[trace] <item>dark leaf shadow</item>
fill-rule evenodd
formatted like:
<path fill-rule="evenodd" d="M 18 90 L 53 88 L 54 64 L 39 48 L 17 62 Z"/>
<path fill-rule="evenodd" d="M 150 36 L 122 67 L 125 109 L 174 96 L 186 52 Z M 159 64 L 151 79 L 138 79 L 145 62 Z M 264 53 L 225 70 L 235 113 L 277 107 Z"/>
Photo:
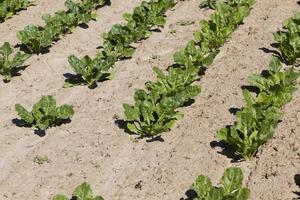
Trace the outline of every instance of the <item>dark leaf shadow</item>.
<path fill-rule="evenodd" d="M 269 49 L 264 47 L 260 47 L 262 48 L 259 48 L 259 50 L 264 51 L 262 52 L 269 54 L 267 53 L 271 53 L 275 55 L 280 56 L 280 53 L 278 51 Z"/>
<path fill-rule="evenodd" d="M 258 90 L 260 89 L 254 86 L 250 86 L 248 85 L 246 86 L 241 86 L 241 89 L 244 90 L 249 90 L 247 91 L 252 92 L 258 94 L 259 94 L 260 91 Z"/>
<path fill-rule="evenodd" d="M 181 200 L 192 200 L 196 198 L 197 197 L 197 193 L 192 189 L 190 189 L 185 192 L 186 198 L 182 197 L 182 198 L 179 199 Z"/>
<path fill-rule="evenodd" d="M 12 123 L 19 127 L 24 127 L 28 128 L 32 127 L 32 126 L 28 124 L 23 120 L 17 118 L 13 118 L 15 119 L 12 119 Z"/>
<path fill-rule="evenodd" d="M 41 130 L 37 129 L 38 130 L 34 130 L 34 134 L 38 135 L 40 137 L 44 137 L 46 134 L 45 130 Z"/>
<path fill-rule="evenodd" d="M 280 47 L 279 43 L 271 43 L 270 46 L 274 48 L 279 48 Z"/>
<path fill-rule="evenodd" d="M 19 72 L 23 71 L 28 67 L 30 66 L 28 65 L 24 65 L 16 68 L 13 68 L 11 72 L 12 77 L 22 76 L 21 75 L 21 73 Z"/>
<path fill-rule="evenodd" d="M 191 99 L 189 100 L 183 104 L 183 107 L 187 107 L 192 105 L 195 101 L 194 99 Z"/>
<path fill-rule="evenodd" d="M 158 28 L 153 28 L 155 29 L 151 29 L 150 31 L 159 33 L 163 32 Z"/>
<path fill-rule="evenodd" d="M 294 177 L 295 182 L 298 187 L 300 188 L 300 174 L 296 174 Z M 300 199 L 300 191 L 294 191 L 293 193 L 299 196 L 298 197 L 297 199 Z"/>
<path fill-rule="evenodd" d="M 200 68 L 198 74 L 200 76 L 204 76 L 207 70 L 207 67 L 203 66 L 201 67 Z"/>
<path fill-rule="evenodd" d="M 68 73 L 66 73 L 62 75 L 66 78 L 65 82 L 67 83 L 70 83 L 72 85 L 87 85 L 85 81 L 80 75 Z M 109 80 L 109 73 L 105 74 L 104 74 L 102 78 L 97 81 L 98 82 L 103 82 L 107 80 Z M 95 83 L 87 88 L 89 88 L 90 89 L 94 89 L 98 87 L 97 83 Z"/>
<path fill-rule="evenodd" d="M 296 174 L 294 177 L 295 182 L 298 187 L 300 188 L 300 174 Z"/>
<path fill-rule="evenodd" d="M 80 24 L 78 26 L 83 29 L 88 29 L 89 27 L 89 25 L 84 23 Z"/>
<path fill-rule="evenodd" d="M 102 49 L 103 49 L 103 45 L 100 45 L 96 47 L 97 50 Z"/>
<path fill-rule="evenodd" d="M 71 119 L 65 119 L 61 120 L 55 124 L 58 126 L 65 124 L 67 124 L 71 123 Z"/>
<path fill-rule="evenodd" d="M 229 109 L 229 112 L 234 115 L 238 114 L 236 113 L 242 110 L 239 108 L 235 108 L 233 107 Z"/>
<path fill-rule="evenodd" d="M 31 128 L 32 126 L 28 124 L 23 120 L 15 118 L 15 119 L 12 120 L 12 121 L 16 126 L 21 127 Z M 35 129 L 37 130 L 34 130 L 34 134 L 39 135 L 37 136 L 44 137 L 46 134 L 47 133 L 43 130 Z"/>
<path fill-rule="evenodd" d="M 86 85 L 86 83 L 82 77 L 80 75 L 68 73 L 66 73 L 62 75 L 67 79 L 65 79 L 65 83 L 68 83 L 72 85 Z M 91 89 L 93 89 L 97 87 L 97 85 L 96 84 L 92 85 L 95 86 L 90 88 Z"/>
<path fill-rule="evenodd" d="M 51 45 L 48 47 L 44 48 L 38 53 L 33 53 L 28 49 L 26 45 L 22 44 L 18 44 L 14 46 L 16 47 L 14 48 L 19 48 L 20 50 L 21 51 L 28 54 L 34 54 L 38 55 L 41 54 L 43 55 L 50 52 L 50 51 L 49 49 L 53 46 Z"/>
<path fill-rule="evenodd" d="M 19 127 L 31 128 L 33 126 L 27 123 L 23 120 L 22 119 L 14 118 L 12 121 L 12 123 Z M 46 135 L 46 131 L 44 130 L 36 129 L 35 131 L 34 129 L 34 134 L 39 135 L 37 136 L 44 137 Z M 69 119 L 65 119 L 60 121 L 57 123 L 57 126 L 60 126 L 61 125 L 70 123 L 72 121 Z"/>
<path fill-rule="evenodd" d="M 121 119 L 118 119 L 114 121 L 115 123 L 119 128 L 124 130 L 125 132 L 126 133 L 130 135 L 134 135 L 135 134 L 131 132 L 127 127 L 127 122 L 126 121 Z"/>
<path fill-rule="evenodd" d="M 110 6 L 111 6 L 111 1 L 109 0 L 105 0 L 105 5 Z"/>
<path fill-rule="evenodd" d="M 222 148 L 222 150 L 217 152 L 218 153 L 225 156 L 230 159 L 231 159 L 231 163 L 236 163 L 241 162 L 243 161 L 242 157 L 239 157 L 241 156 L 235 154 L 234 150 L 232 149 L 230 145 L 229 145 L 223 141 L 212 141 L 210 144 L 211 147 L 213 148 L 218 147 Z M 229 128 L 229 127 L 230 126 L 226 127 Z"/>
<path fill-rule="evenodd" d="M 162 135 L 159 135 L 157 136 L 146 140 L 147 143 L 158 142 L 164 142 L 165 140 L 160 136 Z"/>
<path fill-rule="evenodd" d="M 264 47 L 262 47 L 258 49 L 262 51 L 265 53 L 269 54 L 269 53 L 273 54 L 273 56 L 277 58 L 283 63 L 288 64 L 286 60 L 283 58 L 280 52 L 281 51 L 269 49 Z M 279 48 L 279 44 L 277 43 L 273 43 L 272 42 L 271 47 L 278 49 Z"/>

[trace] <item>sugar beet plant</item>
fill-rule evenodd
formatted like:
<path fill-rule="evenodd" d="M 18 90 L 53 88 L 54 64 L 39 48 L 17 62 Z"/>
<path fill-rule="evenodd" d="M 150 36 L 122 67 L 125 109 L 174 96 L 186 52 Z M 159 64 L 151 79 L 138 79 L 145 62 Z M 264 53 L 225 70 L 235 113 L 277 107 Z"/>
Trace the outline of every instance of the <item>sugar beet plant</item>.
<path fill-rule="evenodd" d="M 103 48 L 94 59 L 88 56 L 84 56 L 81 60 L 73 55 L 69 56 L 69 62 L 74 72 L 81 77 L 81 81 L 69 79 L 66 80 L 66 86 L 70 86 L 87 84 L 89 86 L 95 85 L 99 81 L 107 77 L 110 67 L 111 69 L 117 60 L 130 58 L 135 50 L 131 45 L 135 42 L 148 38 L 151 34 L 151 29 L 155 27 L 162 27 L 165 23 L 165 17 L 164 15 L 167 10 L 175 5 L 174 0 L 152 0 L 148 2 L 142 1 L 141 5 L 135 8 L 132 14 L 124 13 L 124 17 L 127 22 L 125 25 L 115 24 L 109 32 L 103 34 Z"/>
<path fill-rule="evenodd" d="M 227 169 L 226 169 L 222 177 L 220 182 L 220 186 L 217 187 L 212 185 L 211 179 L 210 178 L 206 176 L 200 175 L 192 185 L 192 189 L 196 192 L 197 195 L 198 196 L 192 199 L 195 200 L 246 200 L 250 199 L 251 193 L 249 189 L 242 186 L 243 180 L 243 174 L 241 168 L 232 167 Z"/>
<path fill-rule="evenodd" d="M 68 198 L 67 196 L 60 194 L 54 196 L 52 200 L 104 200 L 104 198 L 100 196 L 98 196 L 94 197 L 93 192 L 89 184 L 85 182 L 83 183 L 77 187 L 75 189 L 72 194 L 72 198 Z"/>
<path fill-rule="evenodd" d="M 244 89 L 243 93 L 246 104 L 244 108 L 236 113 L 237 120 L 233 126 L 221 129 L 218 134 L 219 139 L 228 143 L 235 151 L 238 156 L 241 156 L 245 159 L 249 159 L 257 153 L 259 147 L 273 137 L 274 132 L 281 115 L 280 108 L 292 100 L 292 95 L 295 90 L 296 81 L 300 74 L 291 68 L 287 70 L 283 70 L 280 62 L 277 58 L 273 57 L 271 61 L 267 75 L 252 75 L 249 79 L 251 86 L 257 89 L 258 93 L 254 96 L 249 90 Z"/>
<path fill-rule="evenodd" d="M 44 50 L 50 47 L 54 41 L 58 39 L 61 35 L 72 32 L 75 27 L 81 24 L 87 24 L 90 20 L 95 19 L 95 15 L 92 12 L 94 9 L 105 4 L 105 0 L 83 0 L 79 3 L 76 3 L 71 0 L 65 0 L 65 6 L 69 9 L 66 11 L 60 11 L 56 12 L 53 16 L 47 14 L 42 17 L 45 22 L 45 26 L 40 26 L 30 25 L 26 26 L 23 30 L 18 32 L 17 36 L 27 48 L 31 53 L 40 53 Z"/>
<path fill-rule="evenodd" d="M 277 42 L 279 46 L 278 48 L 280 52 L 282 57 L 288 64 L 292 64 L 296 62 L 296 61 L 300 56 L 300 12 L 298 12 L 292 17 L 288 19 L 284 22 L 284 30 L 274 33 L 274 38 L 276 42 Z M 299 65 L 299 62 L 295 63 Z"/>
<path fill-rule="evenodd" d="M 31 2 L 28 0 L 0 0 L 0 22 L 2 22 L 6 19 L 11 17 L 19 11 L 25 9 L 31 5 Z"/>
<path fill-rule="evenodd" d="M 53 96 L 42 96 L 40 100 L 34 105 L 32 111 L 27 111 L 24 107 L 19 104 L 15 104 L 15 108 L 18 114 L 26 125 L 33 126 L 41 130 L 45 130 L 50 127 L 61 124 L 72 117 L 74 115 L 74 111 L 72 106 L 66 104 L 59 107 L 56 106 L 56 102 Z"/>
<path fill-rule="evenodd" d="M 22 66 L 25 61 L 31 56 L 25 53 L 18 52 L 13 56 L 12 57 L 13 51 L 13 50 L 10 45 L 10 44 L 6 42 L 0 48 L 0 74 L 4 76 L 4 81 L 9 82 L 11 79 L 13 70 L 19 69 L 17 68 L 21 66 Z"/>
<path fill-rule="evenodd" d="M 167 73 L 165 74 L 157 68 L 153 68 L 157 75 L 157 81 L 146 83 L 146 90 L 137 90 L 134 96 L 135 104 L 133 105 L 124 104 L 125 115 L 128 129 L 133 133 L 140 135 L 142 137 L 152 137 L 164 132 L 169 131 L 177 120 L 184 115 L 175 109 L 185 105 L 189 102 L 191 102 L 194 97 L 200 93 L 200 87 L 192 84 L 199 78 L 199 72 L 212 63 L 220 48 L 226 41 L 229 36 L 250 12 L 251 6 L 254 1 L 250 1 L 238 1 L 234 4 L 230 1 L 215 4 L 216 11 L 208 21 L 204 20 L 200 23 L 202 29 L 194 34 L 194 40 L 191 40 L 184 49 L 174 55 L 175 64 L 168 67 Z"/>

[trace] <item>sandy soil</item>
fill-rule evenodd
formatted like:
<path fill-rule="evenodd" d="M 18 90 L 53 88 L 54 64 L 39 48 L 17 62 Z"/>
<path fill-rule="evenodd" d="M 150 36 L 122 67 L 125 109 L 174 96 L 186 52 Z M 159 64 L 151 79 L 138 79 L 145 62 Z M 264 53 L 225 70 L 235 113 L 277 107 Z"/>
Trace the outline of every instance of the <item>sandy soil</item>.
<path fill-rule="evenodd" d="M 273 139 L 262 147 L 257 157 L 248 162 L 236 162 L 221 153 L 221 147 L 214 147 L 215 135 L 219 129 L 234 122 L 235 118 L 228 109 L 242 107 L 243 103 L 241 86 L 246 85 L 249 74 L 258 73 L 267 68 L 271 55 L 260 48 L 270 48 L 273 41 L 272 33 L 282 26 L 282 22 L 300 8 L 294 0 L 258 0 L 250 15 L 221 50 L 215 61 L 198 84 L 202 85 L 203 91 L 191 106 L 180 109 L 185 113 L 185 118 L 179 121 L 172 131 L 163 135 L 164 142 L 154 141 L 136 140 L 121 129 L 114 123 L 113 114 L 123 117 L 122 103 L 133 102 L 133 93 L 138 88 L 142 88 L 145 82 L 155 78 L 151 68 L 155 65 L 162 67 L 172 63 L 172 54 L 184 46 L 198 27 L 199 20 L 208 18 L 211 12 L 198 9 L 199 0 L 190 0 L 180 1 L 173 10 L 167 13 L 167 25 L 159 32 L 155 32 L 150 38 L 135 45 L 137 49 L 132 59 L 119 62 L 115 66 L 114 79 L 101 83 L 98 88 L 91 90 L 86 87 L 62 88 L 64 81 L 63 74 L 71 72 L 67 62 L 67 56 L 71 54 L 82 55 L 94 55 L 101 44 L 101 34 L 109 29 L 113 24 L 122 22 L 122 13 L 129 12 L 139 4 L 140 0 L 112 0 L 112 5 L 98 9 L 99 19 L 95 22 L 91 22 L 88 29 L 77 28 L 73 34 L 67 35 L 56 43 L 47 54 L 32 57 L 26 63 L 31 65 L 18 77 L 13 78 L 9 84 L 0 83 L 0 195 L 0 199 L 9 200 L 46 200 L 58 193 L 64 193 L 70 195 L 74 187 L 85 181 L 90 182 L 96 194 L 101 194 L 107 200 L 141 199 L 152 200 L 170 200 L 189 199 L 186 194 L 191 184 L 199 174 L 209 175 L 216 184 L 226 167 L 238 166 L 243 169 L 245 176 L 245 183 L 252 191 L 252 200 L 289 200 L 298 197 L 294 192 L 300 191 L 295 182 L 295 176 L 300 173 L 300 90 L 296 91 L 294 100 L 283 109 L 285 113 Z M 17 127 L 11 120 L 17 117 L 13 104 L 20 103 L 29 108 L 42 95 L 54 95 L 59 104 L 66 103 L 74 105 L 76 113 L 71 123 L 49 129 L 44 137 L 34 134 L 34 129 Z M 30 23 L 41 23 L 40 16 L 44 13 L 52 13 L 64 7 L 61 0 L 40 0 L 32 7 L 0 25 L 0 43 L 8 41 L 14 44 L 19 43 L 14 33 Z M 47 156 L 51 162 L 38 165 L 32 161 L 36 155 Z M 176 23 L 183 20 L 190 20 L 196 23 L 186 26 L 181 26 Z"/>

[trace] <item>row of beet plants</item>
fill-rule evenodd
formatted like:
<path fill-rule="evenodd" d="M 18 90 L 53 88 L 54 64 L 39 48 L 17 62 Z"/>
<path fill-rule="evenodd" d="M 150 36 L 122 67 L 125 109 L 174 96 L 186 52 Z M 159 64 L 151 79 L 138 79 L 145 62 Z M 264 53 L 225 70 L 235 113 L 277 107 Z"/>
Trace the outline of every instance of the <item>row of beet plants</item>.
<path fill-rule="evenodd" d="M 251 75 L 249 78 L 250 86 L 243 90 L 243 93 L 246 104 L 241 110 L 236 113 L 237 120 L 234 125 L 221 129 L 218 133 L 218 138 L 227 143 L 235 150 L 236 155 L 247 160 L 254 156 L 257 152 L 259 147 L 273 137 L 276 128 L 282 114 L 281 108 L 293 99 L 293 94 L 296 90 L 296 83 L 297 79 L 300 75 L 300 73 L 293 68 L 299 64 L 298 60 L 300 56 L 300 12 L 291 17 L 284 22 L 284 30 L 274 33 L 274 38 L 277 43 L 279 51 L 272 58 L 268 70 L 258 75 Z M 225 170 L 223 177 L 221 179 L 219 186 L 212 186 L 210 178 L 200 175 L 193 184 L 192 187 L 196 194 L 195 200 L 235 199 L 236 200 L 246 200 L 250 199 L 251 193 L 249 189 L 242 187 L 243 177 L 241 169 L 232 167 Z M 203 4 L 212 8 L 216 6 L 215 1 L 207 1 Z M 291 66 L 283 68 L 281 61 Z"/>
<path fill-rule="evenodd" d="M 201 92 L 201 87 L 193 84 L 200 76 L 204 69 L 212 63 L 220 48 L 226 41 L 232 32 L 242 23 L 244 18 L 249 15 L 252 5 L 256 2 L 253 0 L 228 0 L 219 3 L 215 2 L 213 7 L 215 11 L 211 16 L 209 20 L 204 20 L 200 22 L 201 29 L 194 34 L 194 39 L 190 41 L 184 49 L 174 54 L 174 64 L 168 67 L 168 71 L 165 73 L 157 67 L 154 68 L 158 80 L 155 82 L 147 82 L 146 85 L 147 90 L 137 90 L 134 95 L 135 105 L 124 104 L 127 127 L 130 131 L 143 137 L 152 137 L 165 132 L 169 131 L 177 120 L 183 117 L 183 114 L 176 109 L 183 106 Z"/>
<path fill-rule="evenodd" d="M 96 8 L 105 4 L 105 0 L 84 0 L 81 2 L 77 3 L 71 0 L 65 0 L 65 6 L 67 7 L 67 11 L 62 10 L 57 12 L 52 16 L 48 14 L 43 15 L 42 18 L 46 24 L 44 26 L 28 25 L 21 31 L 17 32 L 17 37 L 21 40 L 22 44 L 26 46 L 28 50 L 32 53 L 40 53 L 44 50 L 50 47 L 55 40 L 59 39 L 60 36 L 64 34 L 71 33 L 75 27 L 81 24 L 85 24 L 96 17 L 93 11 Z"/>
<path fill-rule="evenodd" d="M 145 38 L 151 36 L 151 28 L 155 26 L 163 26 L 165 22 L 164 14 L 166 10 L 174 6 L 175 4 L 173 0 L 153 0 L 149 2 L 143 1 L 140 6 L 135 8 L 133 14 L 126 14 L 124 15 L 128 22 L 126 25 L 115 24 L 110 31 L 104 34 L 104 50 L 100 52 L 96 58 L 92 60 L 89 56 L 85 56 L 81 61 L 73 55 L 69 57 L 69 61 L 77 73 L 81 74 L 90 87 L 96 80 L 98 80 L 103 69 L 108 69 L 119 59 L 132 57 L 134 50 L 129 44 Z M 40 130 L 44 131 L 50 127 L 56 126 L 69 121 L 74 114 L 73 106 L 69 105 L 64 105 L 57 108 L 55 98 L 51 96 L 42 96 L 40 100 L 35 104 L 33 106 L 31 111 L 29 111 L 20 104 L 15 105 L 16 110 L 21 119 L 23 126 L 34 127 Z M 13 51 L 9 44 L 5 43 L 0 49 L 0 55 L 3 55 L 3 66 L 17 66 L 24 62 L 30 55 L 19 52 L 13 57 L 10 57 Z M 9 81 L 10 77 L 10 72 L 8 67 L 0 67 L 0 71 Z M 52 19 L 50 16 L 44 18 Z M 0 58 L 0 66 L 1 66 L 1 56 Z"/>
<path fill-rule="evenodd" d="M 4 77 L 4 81 L 8 82 L 11 80 L 12 74 L 15 71 L 29 58 L 31 54 L 36 54 L 41 53 L 48 49 L 52 45 L 54 41 L 58 40 L 60 36 L 72 32 L 76 26 L 88 23 L 88 22 L 96 17 L 95 13 L 93 13 L 94 9 L 99 7 L 105 5 L 105 0 L 82 0 L 81 2 L 77 3 L 71 0 L 66 0 L 65 3 L 67 9 L 65 12 L 64 10 L 58 11 L 52 16 L 48 14 L 43 15 L 42 17 L 45 23 L 45 26 L 28 25 L 22 31 L 17 32 L 17 36 L 21 41 L 23 46 L 27 49 L 27 53 L 18 51 L 17 53 L 13 53 L 13 49 L 9 43 L 5 42 L 0 48 L 0 72 Z"/>
<path fill-rule="evenodd" d="M 20 11 L 25 9 L 32 5 L 32 4 L 33 3 L 28 0 L 0 0 L 0 22 L 4 22 L 6 19 L 10 18 L 14 15 Z"/>
<path fill-rule="evenodd" d="M 123 16 L 127 23 L 123 25 L 121 24 L 117 24 L 113 25 L 110 31 L 103 34 L 103 38 L 104 42 L 102 46 L 102 50 L 93 58 L 87 55 L 80 59 L 73 55 L 69 56 L 68 61 L 77 76 L 67 79 L 66 82 L 65 87 L 69 87 L 77 85 L 88 85 L 88 87 L 95 87 L 98 81 L 103 81 L 110 75 L 110 70 L 118 60 L 131 58 L 136 48 L 132 47 L 133 42 L 134 43 L 150 37 L 152 29 L 158 27 L 163 27 L 166 22 L 165 18 L 165 14 L 168 9 L 172 8 L 175 4 L 174 0 L 153 0 L 149 1 L 143 1 L 140 6 L 135 7 L 132 14 L 125 13 Z"/>
<path fill-rule="evenodd" d="M 245 159 L 249 159 L 256 154 L 260 146 L 273 137 L 276 128 L 281 116 L 283 114 L 281 110 L 283 106 L 292 100 L 293 93 L 296 89 L 297 79 L 300 75 L 299 71 L 295 70 L 294 67 L 298 65 L 298 60 L 300 56 L 300 13 L 298 13 L 284 22 L 284 30 L 278 32 L 274 34 L 274 38 L 277 43 L 279 51 L 272 59 L 267 73 L 265 72 L 259 75 L 253 75 L 249 77 L 251 91 L 247 89 L 242 90 L 246 104 L 236 115 L 237 119 L 234 125 L 220 130 L 218 134 L 219 139 L 228 143 L 235 151 L 237 155 Z M 289 65 L 292 65 L 284 69 L 280 61 L 282 61 Z"/>

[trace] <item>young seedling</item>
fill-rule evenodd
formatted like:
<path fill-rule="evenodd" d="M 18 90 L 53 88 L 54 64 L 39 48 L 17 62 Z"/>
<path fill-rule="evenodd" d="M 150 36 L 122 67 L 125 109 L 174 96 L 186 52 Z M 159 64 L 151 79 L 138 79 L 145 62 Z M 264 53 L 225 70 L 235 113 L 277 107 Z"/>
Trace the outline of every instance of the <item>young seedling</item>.
<path fill-rule="evenodd" d="M 49 163 L 50 162 L 48 157 L 46 156 L 40 156 L 38 155 L 34 157 L 33 162 L 38 164 L 41 165 L 45 163 Z"/>
<path fill-rule="evenodd" d="M 98 196 L 94 197 L 93 192 L 89 184 L 85 182 L 83 183 L 77 187 L 75 189 L 72 195 L 72 198 L 69 198 L 65 195 L 59 194 L 55 196 L 54 196 L 52 200 L 104 200 L 104 198 L 100 196 Z"/>
<path fill-rule="evenodd" d="M 34 126 L 40 130 L 45 130 L 50 127 L 61 124 L 72 117 L 74 115 L 74 111 L 72 106 L 66 104 L 59 107 L 56 106 L 56 102 L 53 96 L 42 96 L 42 98 L 34 105 L 32 110 L 31 112 L 27 111 L 24 107 L 19 104 L 15 104 L 15 108 L 18 114 L 25 123 L 27 125 Z"/>
<path fill-rule="evenodd" d="M 243 174 L 241 168 L 232 167 L 227 169 L 226 169 L 222 177 L 220 182 L 220 186 L 217 187 L 212 185 L 211 179 L 208 177 L 201 175 L 198 177 L 192 186 L 192 189 L 196 192 L 197 196 L 197 197 L 193 198 L 193 200 L 246 200 L 250 199 L 251 193 L 249 189 L 242 186 L 243 180 Z"/>
<path fill-rule="evenodd" d="M 29 54 L 18 52 L 14 55 L 16 56 L 12 56 L 13 52 L 13 50 L 8 42 L 5 42 L 0 48 L 0 74 L 4 76 L 4 81 L 10 82 L 12 75 L 12 71 L 23 65 L 23 63 L 31 56 Z"/>

